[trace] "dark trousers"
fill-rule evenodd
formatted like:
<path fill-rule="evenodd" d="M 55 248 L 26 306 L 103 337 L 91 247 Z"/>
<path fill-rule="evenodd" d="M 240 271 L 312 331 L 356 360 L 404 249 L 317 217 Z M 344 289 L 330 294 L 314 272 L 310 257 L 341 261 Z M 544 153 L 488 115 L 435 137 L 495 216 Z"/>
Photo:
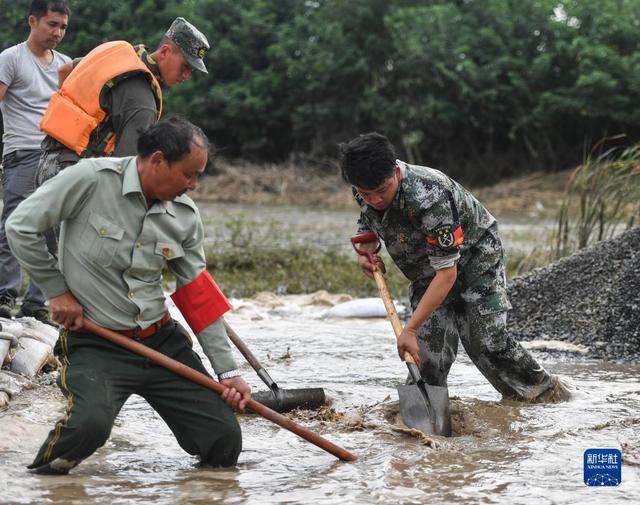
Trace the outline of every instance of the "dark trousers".
<path fill-rule="evenodd" d="M 21 278 L 21 268 L 9 247 L 5 232 L 5 223 L 16 207 L 34 191 L 35 177 L 41 150 L 22 150 L 14 151 L 4 156 L 2 180 L 3 192 L 3 207 L 0 219 L 0 296 L 4 296 L 14 300 L 18 297 Z M 43 306 L 46 298 L 42 292 L 33 282 L 29 282 L 24 298 L 25 303 L 37 306 Z M 49 233 L 46 237 L 49 243 L 53 237 Z"/>
<path fill-rule="evenodd" d="M 203 464 L 218 467 L 226 467 L 235 465 L 241 449 L 241 430 L 234 413 L 217 394 L 94 334 L 63 331 L 56 346 L 56 353 L 63 364 L 58 383 L 67 399 L 67 408 L 64 416 L 49 434 L 30 468 L 43 473 L 66 473 L 104 444 L 108 438 L 115 420 L 125 401 L 134 393 L 144 398 L 168 425 L 182 448 L 189 454 L 199 456 Z M 172 319 L 157 334 L 141 341 L 146 345 L 190 367 L 208 375 L 198 356 L 193 350 L 187 332 Z"/>

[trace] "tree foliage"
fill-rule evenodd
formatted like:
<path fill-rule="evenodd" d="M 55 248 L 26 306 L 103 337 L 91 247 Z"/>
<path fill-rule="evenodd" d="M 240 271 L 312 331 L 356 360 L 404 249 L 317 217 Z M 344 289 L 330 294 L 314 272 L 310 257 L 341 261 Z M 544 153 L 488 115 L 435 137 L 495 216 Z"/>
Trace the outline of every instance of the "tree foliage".
<path fill-rule="evenodd" d="M 213 47 L 207 58 L 208 75 L 194 75 L 192 80 L 167 92 L 167 110 L 182 113 L 204 128 L 224 155 L 263 161 L 291 159 L 320 160 L 338 155 L 337 144 L 365 131 L 378 130 L 389 136 L 405 159 L 440 167 L 475 183 L 517 173 L 524 166 L 530 169 L 556 169 L 581 161 L 583 147 L 609 134 L 626 133 L 631 140 L 638 140 L 640 116 L 640 3 L 636 0 L 124 0 L 81 1 L 71 0 L 72 15 L 67 36 L 59 49 L 72 56 L 82 55 L 104 40 L 122 39 L 155 45 L 174 17 L 183 15 L 207 35 Z M 1 47 L 6 47 L 26 38 L 25 16 L 27 0 L 0 0 Z"/>

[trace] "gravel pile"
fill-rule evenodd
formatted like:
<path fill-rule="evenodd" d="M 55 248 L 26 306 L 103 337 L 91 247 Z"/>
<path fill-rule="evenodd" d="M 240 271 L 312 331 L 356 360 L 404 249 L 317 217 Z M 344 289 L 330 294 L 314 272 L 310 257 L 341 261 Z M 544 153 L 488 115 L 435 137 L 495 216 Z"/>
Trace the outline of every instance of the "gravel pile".
<path fill-rule="evenodd" d="M 637 361 L 640 357 L 640 227 L 635 227 L 615 238 L 593 245 L 555 263 L 532 271 L 524 276 L 515 278 L 509 284 L 509 297 L 514 309 L 509 314 L 509 328 L 518 340 L 561 340 L 585 346 L 589 349 L 588 357 L 612 360 Z"/>

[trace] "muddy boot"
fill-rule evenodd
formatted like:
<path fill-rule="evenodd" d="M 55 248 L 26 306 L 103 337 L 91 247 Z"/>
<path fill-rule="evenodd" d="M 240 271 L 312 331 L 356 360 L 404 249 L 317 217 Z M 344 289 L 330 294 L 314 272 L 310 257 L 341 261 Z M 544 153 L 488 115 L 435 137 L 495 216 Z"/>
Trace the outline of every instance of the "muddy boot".
<path fill-rule="evenodd" d="M 29 466 L 27 467 L 31 473 L 42 475 L 68 475 L 69 471 L 73 466 L 68 467 L 64 466 L 58 466 L 55 461 L 37 467 Z"/>
<path fill-rule="evenodd" d="M 550 386 L 544 391 L 530 401 L 533 403 L 558 403 L 570 400 L 571 395 L 570 391 L 556 375 L 551 375 Z"/>

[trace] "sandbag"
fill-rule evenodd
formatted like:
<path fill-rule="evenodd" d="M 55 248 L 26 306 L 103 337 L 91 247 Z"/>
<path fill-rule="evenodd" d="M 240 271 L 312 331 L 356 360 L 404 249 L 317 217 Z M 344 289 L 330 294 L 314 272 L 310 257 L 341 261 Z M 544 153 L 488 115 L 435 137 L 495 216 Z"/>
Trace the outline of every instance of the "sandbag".
<path fill-rule="evenodd" d="M 19 321 L 11 319 L 0 318 L 0 322 L 1 332 L 8 333 L 12 335 L 17 339 L 23 334 L 23 325 Z"/>
<path fill-rule="evenodd" d="M 29 378 L 33 378 L 44 366 L 49 360 L 53 359 L 53 351 L 51 346 L 36 339 L 26 336 L 24 336 L 19 339 L 17 346 L 17 351 L 13 357 L 10 369 L 12 372 L 17 373 Z"/>
<path fill-rule="evenodd" d="M 2 331 L 0 333 L 0 366 L 3 364 L 6 357 L 13 341 L 16 340 L 12 334 Z"/>
<path fill-rule="evenodd" d="M 26 336 L 33 338 L 47 344 L 52 347 L 54 346 L 58 339 L 59 334 L 59 330 L 48 324 L 46 324 L 32 317 L 25 317 L 18 320 L 22 326 L 23 329 L 21 337 Z"/>
<path fill-rule="evenodd" d="M 324 313 L 322 317 L 329 318 L 374 318 L 372 317 L 387 318 L 387 313 L 381 298 L 363 298 L 350 301 L 336 305 Z M 402 316 L 406 312 L 406 308 L 396 302 L 396 308 L 398 315 Z"/>

